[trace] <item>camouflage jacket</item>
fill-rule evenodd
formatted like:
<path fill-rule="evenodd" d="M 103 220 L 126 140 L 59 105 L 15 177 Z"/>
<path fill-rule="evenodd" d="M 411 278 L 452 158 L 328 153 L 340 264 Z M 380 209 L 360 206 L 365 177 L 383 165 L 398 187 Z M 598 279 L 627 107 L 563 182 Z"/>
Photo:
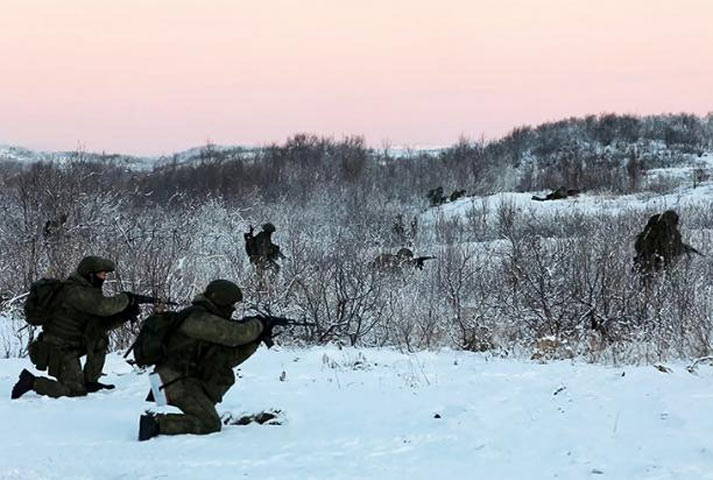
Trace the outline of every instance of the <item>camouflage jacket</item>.
<path fill-rule="evenodd" d="M 235 382 L 233 369 L 253 353 L 257 347 L 263 327 L 261 322 L 257 320 L 242 322 L 231 320 L 213 303 L 201 294 L 194 299 L 188 316 L 181 324 L 177 331 L 170 336 L 167 347 L 168 356 L 166 360 L 156 367 L 165 384 L 180 378 L 190 377 L 198 380 L 209 397 L 217 403 Z"/>
<path fill-rule="evenodd" d="M 272 242 L 271 233 L 266 232 L 262 231 L 255 238 L 256 246 L 258 255 L 263 257 L 273 262 L 277 260 L 281 257 L 280 248 Z"/>
<path fill-rule="evenodd" d="M 46 338 L 51 337 L 55 342 L 77 348 L 85 348 L 88 343 L 100 336 L 105 336 L 107 331 L 117 327 L 127 320 L 121 314 L 128 308 L 130 301 L 126 293 L 108 297 L 103 295 L 101 288 L 95 287 L 86 279 L 75 272 L 65 281 L 61 293 L 61 299 L 55 315 L 51 322 L 43 326 L 43 332 Z"/>

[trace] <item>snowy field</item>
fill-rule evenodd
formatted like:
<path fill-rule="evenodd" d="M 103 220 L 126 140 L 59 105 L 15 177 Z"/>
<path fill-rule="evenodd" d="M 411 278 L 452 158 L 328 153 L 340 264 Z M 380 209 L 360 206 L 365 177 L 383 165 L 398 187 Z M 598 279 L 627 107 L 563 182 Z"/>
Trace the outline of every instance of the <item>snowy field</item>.
<path fill-rule="evenodd" d="M 404 354 L 390 350 L 319 348 L 269 351 L 262 348 L 241 368 L 241 378 L 219 407 L 221 414 L 255 413 L 267 409 L 280 409 L 282 425 L 226 426 L 222 432 L 206 436 L 159 437 L 143 443 L 136 442 L 139 415 L 149 404 L 143 401 L 148 389 L 147 375 L 136 372 L 117 355 L 109 357 L 106 380 L 118 388 L 82 398 L 53 400 L 30 393 L 12 402 L 8 396 L 21 368 L 30 366 L 28 359 L 0 359 L 0 479 L 269 479 L 552 479 L 713 479 L 713 367 L 700 364 L 692 374 L 682 362 L 669 364 L 670 374 L 649 366 L 608 367 L 563 361 L 544 364 L 449 351 Z"/>

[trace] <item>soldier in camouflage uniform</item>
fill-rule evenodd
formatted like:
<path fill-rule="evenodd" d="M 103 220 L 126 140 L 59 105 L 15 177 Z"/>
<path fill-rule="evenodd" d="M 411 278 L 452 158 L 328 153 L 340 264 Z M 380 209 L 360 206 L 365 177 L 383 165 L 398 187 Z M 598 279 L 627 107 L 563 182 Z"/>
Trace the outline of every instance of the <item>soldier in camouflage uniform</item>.
<path fill-rule="evenodd" d="M 102 388 L 114 387 L 97 382 L 102 372 L 109 343 L 107 332 L 130 320 L 135 320 L 139 313 L 139 306 L 132 301 L 131 294 L 125 293 L 109 297 L 103 295 L 102 286 L 107 274 L 115 270 L 115 264 L 110 260 L 94 256 L 88 256 L 81 260 L 75 272 L 65 281 L 59 294 L 57 310 L 51 321 L 42 326 L 42 332 L 29 348 L 30 358 L 37 369 L 46 371 L 57 380 L 36 376 L 25 370 L 21 372 L 19 380 L 12 390 L 11 398 L 18 398 L 31 389 L 39 394 L 55 398 L 66 396 L 82 396 Z M 83 370 L 80 359 L 85 354 L 86 358 Z"/>
<path fill-rule="evenodd" d="M 228 280 L 215 280 L 208 285 L 204 293 L 197 295 L 189 309 L 189 314 L 181 323 L 177 330 L 168 337 L 166 348 L 166 358 L 157 365 L 155 370 L 160 376 L 168 403 L 179 408 L 183 414 L 147 414 L 140 417 L 139 440 L 147 440 L 159 434 L 171 435 L 188 433 L 207 434 L 221 430 L 221 421 L 215 407 L 235 382 L 234 368 L 249 358 L 258 348 L 264 323 L 256 319 L 241 322 L 230 320 L 236 303 L 242 300 L 242 292 L 238 286 Z"/>
<path fill-rule="evenodd" d="M 280 267 L 276 260 L 285 258 L 281 252 L 280 247 L 272 242 L 271 235 L 276 231 L 275 226 L 271 223 L 267 223 L 263 225 L 261 232 L 254 236 L 252 225 L 249 232 L 244 234 L 246 245 L 246 251 L 252 264 L 262 271 L 266 271 L 279 272 Z"/>
<path fill-rule="evenodd" d="M 636 254 L 634 259 L 635 269 L 641 273 L 648 274 L 671 267 L 676 259 L 685 254 L 689 257 L 691 253 L 701 254 L 698 250 L 682 242 L 682 238 L 678 228 L 678 214 L 672 210 L 667 210 L 661 214 L 657 214 L 650 217 L 645 228 L 637 237 L 634 245 Z"/>
<path fill-rule="evenodd" d="M 419 270 L 423 270 L 425 261 L 436 258 L 432 256 L 425 256 L 415 257 L 413 252 L 410 248 L 403 247 L 397 251 L 395 255 L 387 253 L 377 256 L 372 263 L 372 268 L 383 273 L 398 273 L 407 268 L 414 268 Z"/>
<path fill-rule="evenodd" d="M 561 186 L 544 197 L 532 196 L 532 200 L 541 201 L 555 200 L 564 199 L 575 196 L 579 195 L 580 190 L 574 189 L 566 189 Z"/>

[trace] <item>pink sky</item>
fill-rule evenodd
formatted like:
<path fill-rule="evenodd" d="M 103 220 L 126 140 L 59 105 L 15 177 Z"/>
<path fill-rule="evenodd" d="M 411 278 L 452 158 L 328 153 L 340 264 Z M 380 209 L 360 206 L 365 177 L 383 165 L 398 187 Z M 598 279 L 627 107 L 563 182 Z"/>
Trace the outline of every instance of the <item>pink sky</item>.
<path fill-rule="evenodd" d="M 265 144 L 301 132 L 336 136 L 362 134 L 370 145 L 441 145 L 454 143 L 461 136 L 494 138 L 517 126 L 591 113 L 612 112 L 642 114 L 686 111 L 703 115 L 713 110 L 713 0 L 314 0 L 3 0 L 0 10 L 0 143 L 50 150 L 84 148 L 88 150 L 150 154 L 167 153 L 212 141 L 219 144 Z"/>

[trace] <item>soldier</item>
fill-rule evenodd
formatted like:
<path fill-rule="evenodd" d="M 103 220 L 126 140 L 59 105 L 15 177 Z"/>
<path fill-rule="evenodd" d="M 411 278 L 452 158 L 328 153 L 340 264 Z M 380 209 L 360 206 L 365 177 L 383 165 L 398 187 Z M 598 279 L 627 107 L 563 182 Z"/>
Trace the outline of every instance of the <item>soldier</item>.
<path fill-rule="evenodd" d="M 262 230 L 257 236 L 253 236 L 253 227 L 251 226 L 249 232 L 244 234 L 246 244 L 245 247 L 251 263 L 262 270 L 270 270 L 278 273 L 280 268 L 276 261 L 285 257 L 280 251 L 280 247 L 276 245 L 272 242 L 271 235 L 276 231 L 275 226 L 271 223 L 267 223 L 263 225 Z"/>
<path fill-rule="evenodd" d="M 400 273 L 404 267 L 410 267 L 422 270 L 424 266 L 425 261 L 436 257 L 428 256 L 415 257 L 411 249 L 404 247 L 397 251 L 396 255 L 390 254 L 382 254 L 376 257 L 371 266 L 375 269 L 387 273 Z"/>
<path fill-rule="evenodd" d="M 561 186 L 547 195 L 546 197 L 542 198 L 543 197 L 532 196 L 532 200 L 541 201 L 555 200 L 564 199 L 575 196 L 579 195 L 580 190 L 574 189 L 566 189 Z"/>
<path fill-rule="evenodd" d="M 140 416 L 139 441 L 147 440 L 159 434 L 171 435 L 188 433 L 205 434 L 220 431 L 221 422 L 215 407 L 235 382 L 233 369 L 249 358 L 258 348 L 265 325 L 261 320 L 255 319 L 239 322 L 230 320 L 236 303 L 242 301 L 242 292 L 236 284 L 227 280 L 215 280 L 208 285 L 204 293 L 196 296 L 188 310 L 182 311 L 188 315 L 166 341 L 166 357 L 157 363 L 155 370 L 160 376 L 168 404 L 179 408 L 183 414 L 147 414 Z"/>
<path fill-rule="evenodd" d="M 371 266 L 374 270 L 385 273 L 396 273 L 400 271 L 401 267 L 401 263 L 397 257 L 397 256 L 389 253 L 385 253 L 377 256 L 372 263 Z"/>
<path fill-rule="evenodd" d="M 107 297 L 102 294 L 102 286 L 109 273 L 115 270 L 115 264 L 110 260 L 94 256 L 89 256 L 82 259 L 74 273 L 64 282 L 58 294 L 56 311 L 49 322 L 42 326 L 42 332 L 29 348 L 30 359 L 39 370 L 48 369 L 48 373 L 57 379 L 35 376 L 24 368 L 12 391 L 11 398 L 15 399 L 32 390 L 39 394 L 56 398 L 64 396 L 82 396 L 103 388 L 115 388 L 99 382 L 109 344 L 107 332 L 138 316 L 139 308 L 128 293 Z M 83 370 L 80 360 L 85 354 L 86 358 Z"/>
<path fill-rule="evenodd" d="M 47 220 L 43 228 L 43 235 L 46 239 L 51 240 L 55 240 L 61 237 L 64 233 L 65 225 L 69 216 L 65 213 L 61 213 L 56 219 Z"/>
<path fill-rule="evenodd" d="M 413 252 L 409 249 L 404 247 L 399 250 L 395 255 L 388 253 L 382 254 L 376 257 L 372 264 L 372 267 L 377 270 L 386 273 L 399 273 L 404 266 L 408 266 L 412 260 L 413 256 Z"/>
<path fill-rule="evenodd" d="M 643 273 L 652 273 L 671 266 L 676 259 L 684 254 L 689 255 L 693 253 L 701 254 L 698 250 L 682 242 L 682 238 L 678 228 L 678 214 L 672 210 L 667 210 L 661 214 L 657 214 L 650 217 L 643 231 L 636 237 L 635 246 L 636 255 L 634 259 L 635 269 Z"/>

